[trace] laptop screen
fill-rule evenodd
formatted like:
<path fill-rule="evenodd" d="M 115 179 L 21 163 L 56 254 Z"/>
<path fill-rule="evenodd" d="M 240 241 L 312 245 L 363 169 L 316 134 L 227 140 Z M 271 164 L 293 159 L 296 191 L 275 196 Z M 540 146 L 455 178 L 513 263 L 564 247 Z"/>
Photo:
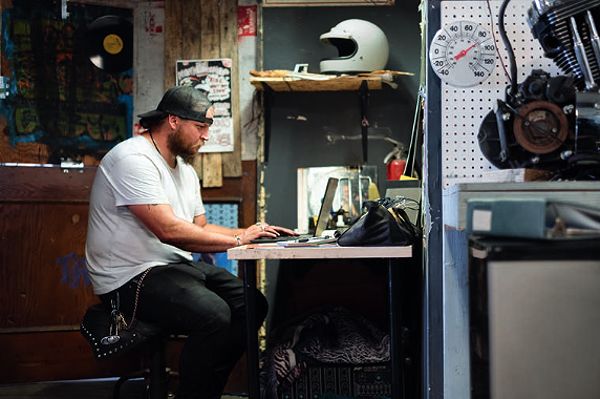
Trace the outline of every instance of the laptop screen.
<path fill-rule="evenodd" d="M 316 224 L 314 236 L 318 237 L 322 236 L 323 232 L 327 229 L 327 225 L 332 208 L 335 195 L 336 194 L 339 180 L 336 178 L 330 177 L 328 180 L 325 192 L 322 201 Z"/>

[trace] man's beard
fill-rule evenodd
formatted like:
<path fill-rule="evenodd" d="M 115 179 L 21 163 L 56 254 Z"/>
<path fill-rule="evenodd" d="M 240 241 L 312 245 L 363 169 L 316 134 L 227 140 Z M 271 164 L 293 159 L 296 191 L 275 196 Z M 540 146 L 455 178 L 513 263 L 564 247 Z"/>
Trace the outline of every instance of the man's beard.
<path fill-rule="evenodd" d="M 186 143 L 182 140 L 182 135 L 179 130 L 168 136 L 167 144 L 170 150 L 174 155 L 179 156 L 183 159 L 186 163 L 193 164 L 193 160 L 200 154 L 195 150 L 193 146 Z"/>

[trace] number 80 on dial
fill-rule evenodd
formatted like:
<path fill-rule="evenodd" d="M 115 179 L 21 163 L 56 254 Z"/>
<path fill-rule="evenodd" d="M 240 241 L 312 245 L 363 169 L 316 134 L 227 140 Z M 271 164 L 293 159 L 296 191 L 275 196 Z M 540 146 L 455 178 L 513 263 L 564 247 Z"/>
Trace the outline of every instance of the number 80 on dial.
<path fill-rule="evenodd" d="M 441 80 L 453 86 L 462 87 L 469 87 L 477 85 L 487 79 L 494 69 L 496 60 L 496 49 L 494 39 L 490 32 L 479 23 L 467 21 L 456 21 L 443 26 L 435 35 L 430 45 L 429 58 L 432 68 Z"/>

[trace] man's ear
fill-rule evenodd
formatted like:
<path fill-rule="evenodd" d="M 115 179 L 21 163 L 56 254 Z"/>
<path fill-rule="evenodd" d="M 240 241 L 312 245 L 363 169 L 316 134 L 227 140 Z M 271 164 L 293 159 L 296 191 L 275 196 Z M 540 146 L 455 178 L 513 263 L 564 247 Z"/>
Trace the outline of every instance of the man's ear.
<path fill-rule="evenodd" d="M 173 130 L 176 128 L 177 124 L 177 118 L 175 115 L 169 114 L 167 118 L 169 125 Z"/>

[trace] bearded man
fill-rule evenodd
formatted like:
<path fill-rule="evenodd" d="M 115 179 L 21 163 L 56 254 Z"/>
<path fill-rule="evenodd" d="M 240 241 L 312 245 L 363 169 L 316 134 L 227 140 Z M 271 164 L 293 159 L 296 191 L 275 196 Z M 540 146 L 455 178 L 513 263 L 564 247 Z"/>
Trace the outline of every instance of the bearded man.
<path fill-rule="evenodd" d="M 283 233 L 295 235 L 292 230 L 260 223 L 244 229 L 234 229 L 208 223 L 201 195 L 199 180 L 194 168 L 187 163 L 208 139 L 214 108 L 204 93 L 191 87 L 177 86 L 166 91 L 156 110 L 139 115 L 141 124 L 146 130 L 141 134 L 119 143 L 104 156 L 97 170 L 91 193 L 86 249 L 86 264 L 94 290 L 109 312 L 116 306 L 129 320 L 138 319 L 161 326 L 166 333 L 188 335 L 181 353 L 177 399 L 200 398 L 220 398 L 230 372 L 246 347 L 245 308 L 242 281 L 222 268 L 193 260 L 192 252 L 221 252 L 260 237 L 275 237 Z M 257 313 L 260 324 L 266 315 L 267 304 L 264 296 L 257 291 Z"/>

